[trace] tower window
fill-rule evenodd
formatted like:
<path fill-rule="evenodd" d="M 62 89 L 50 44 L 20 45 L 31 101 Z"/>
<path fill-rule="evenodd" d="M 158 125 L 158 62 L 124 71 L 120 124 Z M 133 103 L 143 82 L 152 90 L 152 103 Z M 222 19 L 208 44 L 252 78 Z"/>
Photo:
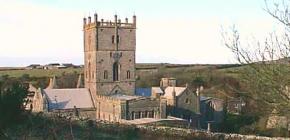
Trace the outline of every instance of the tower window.
<path fill-rule="evenodd" d="M 116 61 L 113 65 L 113 81 L 118 81 L 119 79 L 119 66 L 117 62 Z"/>
<path fill-rule="evenodd" d="M 115 42 L 115 36 L 113 34 L 111 39 L 113 40 L 111 40 L 113 45 Z"/>
<path fill-rule="evenodd" d="M 130 79 L 130 71 L 128 69 L 127 74 L 127 79 Z"/>
<path fill-rule="evenodd" d="M 106 69 L 104 72 L 103 78 L 104 76 L 104 79 L 108 79 L 108 71 Z"/>
<path fill-rule="evenodd" d="M 117 35 L 117 43 L 121 42 L 120 41 L 120 37 L 121 36 Z"/>
<path fill-rule="evenodd" d="M 115 35 L 112 35 L 111 40 L 112 44 L 115 44 Z M 120 37 L 121 36 L 117 35 L 116 42 L 119 43 L 120 41 Z"/>

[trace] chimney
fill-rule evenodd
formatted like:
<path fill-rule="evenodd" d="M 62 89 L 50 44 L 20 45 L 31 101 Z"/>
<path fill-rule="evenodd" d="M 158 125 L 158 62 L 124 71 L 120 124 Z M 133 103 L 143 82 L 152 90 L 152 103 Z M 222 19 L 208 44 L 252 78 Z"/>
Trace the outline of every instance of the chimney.
<path fill-rule="evenodd" d="M 88 20 L 88 24 L 92 23 L 91 22 L 91 17 L 89 15 Z"/>

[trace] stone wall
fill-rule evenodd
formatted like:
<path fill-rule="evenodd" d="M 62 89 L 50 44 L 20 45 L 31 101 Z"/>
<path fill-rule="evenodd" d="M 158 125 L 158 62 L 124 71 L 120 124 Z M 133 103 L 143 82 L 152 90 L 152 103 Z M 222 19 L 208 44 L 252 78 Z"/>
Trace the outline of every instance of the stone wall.
<path fill-rule="evenodd" d="M 128 108 L 127 110 L 128 114 L 128 118 L 131 120 L 141 118 L 165 118 L 166 116 L 166 101 L 158 99 L 148 98 L 140 98 L 142 99 L 129 100 L 128 103 Z"/>
<path fill-rule="evenodd" d="M 268 118 L 266 128 L 286 128 L 288 127 L 288 123 L 287 118 L 288 117 L 284 116 L 273 115 Z"/>
<path fill-rule="evenodd" d="M 93 109 L 77 109 L 77 113 L 75 109 L 67 109 L 65 110 L 54 110 L 51 112 L 48 113 L 53 114 L 57 114 L 63 117 L 70 117 L 78 119 L 86 119 L 95 120 L 96 116 L 96 111 Z"/>
<path fill-rule="evenodd" d="M 188 129 L 182 128 L 166 127 L 158 126 L 160 127 L 150 126 L 144 126 L 140 125 L 136 127 L 141 130 L 139 131 L 143 131 L 155 134 L 156 135 L 163 135 L 164 137 L 168 137 L 172 136 L 173 137 L 177 137 L 181 139 L 199 139 L 204 140 L 208 139 L 213 140 L 286 140 L 289 138 L 275 137 L 273 138 L 261 136 L 251 135 L 232 134 L 222 133 L 217 133 L 209 132 L 202 130 Z"/>
<path fill-rule="evenodd" d="M 121 101 L 120 100 L 116 100 L 109 97 L 103 96 L 99 96 L 98 94 L 96 101 L 96 119 L 99 120 L 103 120 L 113 122 L 119 122 L 122 117 L 121 115 L 122 113 L 121 105 Z"/>

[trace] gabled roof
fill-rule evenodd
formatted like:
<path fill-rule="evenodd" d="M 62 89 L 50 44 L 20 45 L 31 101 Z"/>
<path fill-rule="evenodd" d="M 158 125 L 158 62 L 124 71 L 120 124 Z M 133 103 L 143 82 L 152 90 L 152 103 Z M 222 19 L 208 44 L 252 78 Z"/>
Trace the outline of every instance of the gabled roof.
<path fill-rule="evenodd" d="M 150 97 L 151 95 L 151 88 L 136 88 L 135 91 L 135 95 L 140 96 Z"/>
<path fill-rule="evenodd" d="M 175 91 L 176 96 L 180 96 L 186 89 L 188 87 L 168 87 L 165 89 L 165 93 L 164 96 L 167 97 L 171 97 L 172 96 L 172 92 Z"/>
<path fill-rule="evenodd" d="M 48 108 L 49 110 L 58 109 L 73 109 L 75 105 L 76 108 L 94 108 L 94 107 L 91 96 L 88 89 L 84 88 L 75 88 L 73 89 L 45 89 L 43 90 L 45 95 L 46 95 L 48 103 Z"/>

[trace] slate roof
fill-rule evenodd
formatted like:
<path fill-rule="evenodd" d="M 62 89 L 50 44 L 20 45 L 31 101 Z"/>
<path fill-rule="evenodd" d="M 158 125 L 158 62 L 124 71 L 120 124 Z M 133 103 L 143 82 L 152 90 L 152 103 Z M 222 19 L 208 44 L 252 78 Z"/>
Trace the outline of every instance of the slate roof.
<path fill-rule="evenodd" d="M 172 95 L 173 90 L 175 90 L 176 96 L 180 96 L 186 89 L 186 87 L 168 87 L 165 89 L 165 93 L 164 96 L 167 97 L 171 97 Z"/>
<path fill-rule="evenodd" d="M 152 87 L 152 94 L 153 92 L 158 93 L 162 95 L 163 95 L 164 92 L 163 91 L 160 87 Z"/>
<path fill-rule="evenodd" d="M 200 96 L 200 101 L 205 101 L 211 99 L 213 97 L 210 97 Z"/>
<path fill-rule="evenodd" d="M 72 89 L 45 89 L 43 90 L 45 95 L 46 95 L 48 103 L 48 108 L 49 110 L 58 109 L 73 109 L 75 105 L 77 109 L 78 108 L 94 108 L 94 107 L 91 96 L 88 89 L 84 88 L 76 88 Z"/>
<path fill-rule="evenodd" d="M 130 100 L 134 99 L 141 98 L 140 96 L 135 96 L 120 94 L 113 94 L 115 95 L 110 95 L 109 97 L 121 100 Z"/>
<path fill-rule="evenodd" d="M 135 91 L 135 95 L 140 96 L 150 97 L 151 95 L 151 88 L 136 88 Z"/>

